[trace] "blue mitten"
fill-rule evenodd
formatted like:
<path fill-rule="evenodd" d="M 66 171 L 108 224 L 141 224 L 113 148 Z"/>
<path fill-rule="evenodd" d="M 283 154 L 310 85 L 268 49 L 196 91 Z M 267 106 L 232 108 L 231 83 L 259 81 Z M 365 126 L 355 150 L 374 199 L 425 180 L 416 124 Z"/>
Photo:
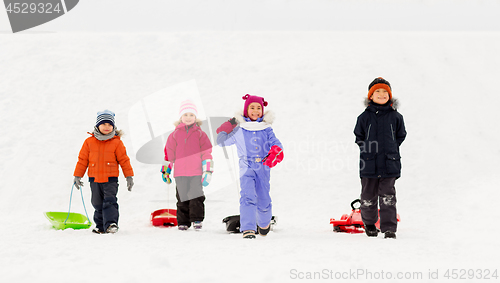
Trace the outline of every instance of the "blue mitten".
<path fill-rule="evenodd" d="M 207 159 L 202 161 L 202 172 L 203 170 L 202 179 L 202 184 L 204 187 L 208 186 L 211 180 L 214 164 L 213 160 L 211 159 Z"/>

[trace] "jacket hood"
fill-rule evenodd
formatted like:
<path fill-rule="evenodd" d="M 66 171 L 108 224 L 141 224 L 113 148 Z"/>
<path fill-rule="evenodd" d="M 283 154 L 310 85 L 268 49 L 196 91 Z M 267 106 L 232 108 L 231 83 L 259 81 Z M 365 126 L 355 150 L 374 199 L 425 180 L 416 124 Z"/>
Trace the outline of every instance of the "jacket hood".
<path fill-rule="evenodd" d="M 262 117 L 261 116 L 262 122 L 267 122 L 265 123 L 271 124 L 273 123 L 275 119 L 275 115 L 273 111 L 269 110 L 265 111 Z M 247 122 L 245 119 L 243 112 L 243 110 L 239 110 L 241 111 L 237 111 L 234 116 L 238 123 L 243 123 Z"/>
<path fill-rule="evenodd" d="M 390 102 L 390 106 L 395 110 L 398 110 L 399 106 L 399 100 L 397 98 L 393 98 L 393 99 L 388 102 Z M 368 107 L 372 101 L 370 99 L 366 98 L 365 97 L 364 103 L 365 107 Z"/>
<path fill-rule="evenodd" d="M 199 126 L 203 125 L 202 124 L 202 121 L 199 119 L 197 117 L 195 123 Z M 179 120 L 178 120 L 173 123 L 176 128 L 179 124 L 180 126 L 181 121 Z"/>

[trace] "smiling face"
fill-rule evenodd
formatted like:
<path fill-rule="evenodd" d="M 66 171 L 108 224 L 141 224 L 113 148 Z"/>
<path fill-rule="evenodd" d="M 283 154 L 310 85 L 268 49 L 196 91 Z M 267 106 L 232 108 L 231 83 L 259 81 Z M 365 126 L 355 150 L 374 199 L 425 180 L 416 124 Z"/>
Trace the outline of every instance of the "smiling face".
<path fill-rule="evenodd" d="M 253 121 L 255 121 L 259 118 L 262 117 L 262 108 L 260 104 L 256 102 L 254 102 L 249 105 L 247 110 L 248 118 L 249 118 Z"/>
<path fill-rule="evenodd" d="M 106 135 L 112 132 L 114 128 L 110 123 L 103 123 L 98 126 L 99 131 L 104 135 Z"/>
<path fill-rule="evenodd" d="M 374 102 L 378 104 L 383 105 L 389 101 L 389 94 L 387 90 L 382 88 L 379 88 L 374 91 L 370 99 Z"/>
<path fill-rule="evenodd" d="M 193 124 L 196 120 L 196 116 L 192 113 L 184 113 L 181 117 L 181 122 L 188 126 Z"/>

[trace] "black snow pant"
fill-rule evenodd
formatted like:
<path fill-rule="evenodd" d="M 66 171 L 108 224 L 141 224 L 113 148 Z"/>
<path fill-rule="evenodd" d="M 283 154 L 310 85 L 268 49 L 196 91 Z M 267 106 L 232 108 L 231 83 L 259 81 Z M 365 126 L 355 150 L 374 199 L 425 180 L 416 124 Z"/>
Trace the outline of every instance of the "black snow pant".
<path fill-rule="evenodd" d="M 178 225 L 186 225 L 190 227 L 192 222 L 204 220 L 205 212 L 205 208 L 204 204 L 205 198 L 201 181 L 201 175 L 199 176 L 191 176 L 187 177 L 185 176 L 175 177 L 176 185 L 177 211 L 177 219 Z"/>
<path fill-rule="evenodd" d="M 380 205 L 380 228 L 382 233 L 389 231 L 397 232 L 397 222 L 396 197 L 395 184 L 396 178 L 361 178 L 362 190 L 360 200 L 361 198 L 361 206 L 360 208 L 362 220 L 365 225 L 374 225 L 378 220 L 378 205 Z"/>
<path fill-rule="evenodd" d="M 98 230 L 105 231 L 109 225 L 113 223 L 118 224 L 119 213 L 117 199 L 116 195 L 118 191 L 118 182 L 114 181 L 103 183 L 98 183 L 91 181 L 90 184 L 92 196 L 91 197 L 91 202 L 95 210 L 94 213 L 94 221 Z"/>

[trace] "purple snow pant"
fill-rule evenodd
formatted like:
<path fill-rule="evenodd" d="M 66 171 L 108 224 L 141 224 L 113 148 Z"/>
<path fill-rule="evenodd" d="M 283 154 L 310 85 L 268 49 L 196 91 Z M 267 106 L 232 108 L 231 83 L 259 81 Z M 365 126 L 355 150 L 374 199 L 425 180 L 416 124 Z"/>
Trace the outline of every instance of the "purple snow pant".
<path fill-rule="evenodd" d="M 380 205 L 380 228 L 382 233 L 389 231 L 397 232 L 397 222 L 396 197 L 395 184 L 396 178 L 361 178 L 362 188 L 360 213 L 361 211 L 362 220 L 365 225 L 374 225 L 378 220 L 378 205 Z"/>
<path fill-rule="evenodd" d="M 240 159 L 239 163 L 240 167 L 240 185 L 241 189 L 240 196 L 240 231 L 242 232 L 248 230 L 257 231 L 257 225 L 260 227 L 266 227 L 270 223 L 272 216 L 272 206 L 270 194 L 270 168 L 259 162 L 258 163 Z"/>

